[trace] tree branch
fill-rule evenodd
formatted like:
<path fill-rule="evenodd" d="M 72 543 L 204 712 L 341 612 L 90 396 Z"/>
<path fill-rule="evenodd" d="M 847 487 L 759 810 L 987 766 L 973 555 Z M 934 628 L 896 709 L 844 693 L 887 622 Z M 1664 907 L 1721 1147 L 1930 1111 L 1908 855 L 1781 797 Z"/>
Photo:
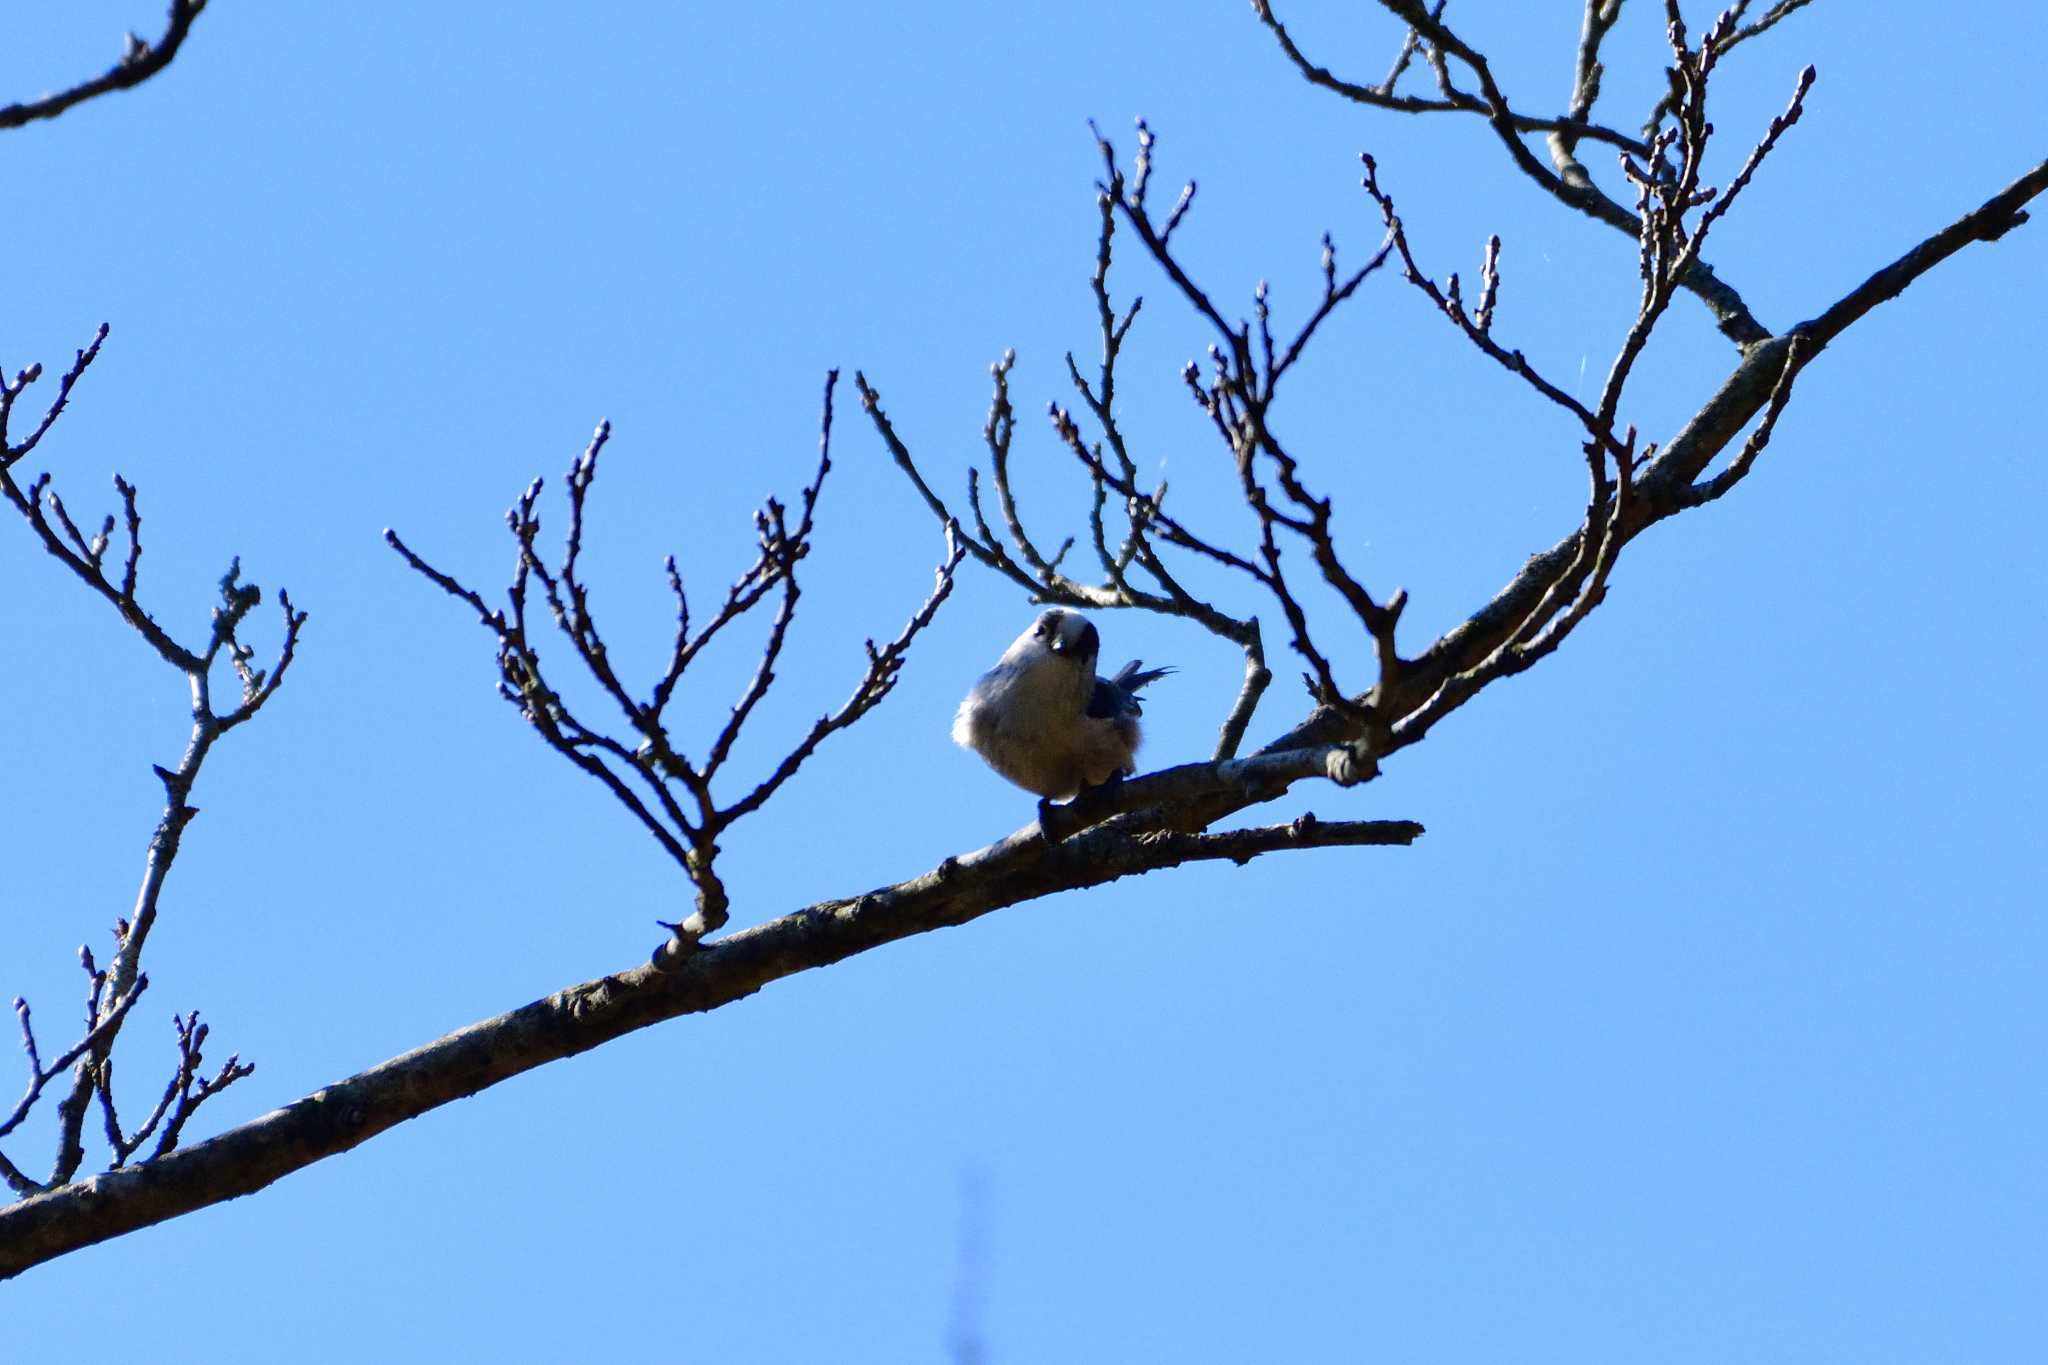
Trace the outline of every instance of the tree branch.
<path fill-rule="evenodd" d="M 689 953 L 573 986 L 495 1018 L 484 1020 L 214 1137 L 137 1167 L 122 1168 L 0 1209 L 0 1279 L 71 1251 L 264 1188 L 281 1177 L 351 1148 L 405 1121 L 541 1065 L 592 1049 L 622 1035 L 681 1015 L 706 1012 L 751 995 L 772 981 L 837 962 L 899 939 L 970 921 L 1005 906 L 1195 861 L 1244 860 L 1284 849 L 1412 843 L 1424 831 L 1410 822 L 1319 822 L 1305 816 L 1288 825 L 1210 835 L 1107 826 L 1054 846 L 1033 826 L 905 882 L 854 897 L 821 902 Z"/>
<path fill-rule="evenodd" d="M 1463 92 L 1436 99 L 1394 93 L 1394 86 L 1416 50 L 1418 32 L 1412 25 L 1390 77 L 1376 86 L 1365 86 L 1338 77 L 1328 69 L 1312 62 L 1301 50 L 1265 0 L 1254 0 L 1254 11 L 1305 80 L 1362 105 L 1405 113 L 1463 112 L 1489 116 L 1487 104 Z M 1585 111 L 1575 109 L 1563 118 L 1544 118 L 1511 113 L 1510 121 L 1517 133 L 1539 133 L 1597 141 L 1641 155 L 1645 144 L 1639 139 L 1615 129 L 1591 123 Z M 1444 6 L 1438 2 L 1429 12 L 1432 20 L 1439 20 Z M 1607 0 L 1614 10 L 1619 10 L 1619 0 Z"/>
<path fill-rule="evenodd" d="M 130 32 L 122 58 L 102 75 L 34 101 L 0 107 L 0 130 L 21 126 L 34 121 L 54 118 L 76 105 L 105 94 L 139 85 L 165 68 L 178 52 L 197 17 L 205 10 L 208 0 L 171 0 L 164 35 L 154 44 L 148 44 Z"/>
<path fill-rule="evenodd" d="M 999 369 L 989 437 L 1003 513 L 1026 565 L 1012 561 L 974 505 L 979 540 L 962 532 L 939 571 L 937 589 L 893 644 L 868 648 L 868 673 L 839 711 L 820 718 L 753 794 L 724 809 L 711 802 L 707 776 L 669 746 L 659 716 L 694 650 L 721 627 L 787 583 L 810 526 L 811 485 L 794 532 L 772 499 L 762 521 L 762 558 L 730 588 L 725 611 L 693 637 L 678 573 L 676 652 L 647 704 L 613 680 L 575 568 L 595 444 L 572 478 L 571 541 L 559 572 L 535 555 L 532 489 L 512 517 L 521 552 L 506 613 L 393 542 L 411 565 L 466 603 L 498 637 L 507 687 L 550 743 L 619 784 L 645 778 L 666 800 L 670 781 L 701 807 L 694 827 L 664 806 L 708 879 L 712 833 L 762 803 L 819 743 L 886 695 L 908 642 L 931 618 L 965 552 L 1038 591 L 1098 605 L 1134 605 L 1128 573 L 1152 571 L 1164 611 L 1248 630 L 1246 686 L 1224 727 L 1217 761 L 1180 766 L 1089 792 L 1002 840 L 890 887 L 820 903 L 706 945 L 694 943 L 703 925 L 657 950 L 653 962 L 568 989 L 440 1039 L 195 1146 L 177 1150 L 178 1131 L 198 1103 L 247 1072 L 234 1057 L 210 1080 L 200 1073 L 205 1030 L 191 1014 L 180 1020 L 180 1068 L 142 1130 L 124 1138 L 108 1102 L 110 1142 L 124 1153 L 163 1124 L 156 1158 L 49 1190 L 0 1211 L 0 1278 L 85 1245 L 250 1192 L 455 1099 L 668 1018 L 718 1008 L 781 978 L 1034 899 L 1205 859 L 1239 861 L 1291 848 L 1408 844 L 1423 831 L 1407 821 L 1315 821 L 1210 833 L 1211 823 L 1319 777 L 1349 785 L 1485 685 L 1548 653 L 1599 601 L 1620 548 L 1651 525 L 1720 495 L 1750 471 L 1790 398 L 1794 378 L 1834 337 L 1969 242 L 1994 240 L 2027 218 L 2022 206 L 2048 187 L 2046 163 L 1789 334 L 1769 337 L 1733 296 L 1704 288 L 1693 237 L 1643 242 L 1646 276 L 1702 292 L 1746 352 L 1718 389 L 1653 460 L 1610 430 L 1620 386 L 1613 379 L 1588 432 L 1590 491 L 1581 527 L 1527 564 L 1494 598 L 1412 660 L 1392 651 L 1402 593 L 1378 604 L 1337 560 L 1328 501 L 1312 494 L 1266 421 L 1273 388 L 1328 311 L 1351 294 L 1326 255 L 1324 299 L 1292 347 L 1277 355 L 1261 290 L 1256 323 L 1231 325 L 1168 249 L 1192 199 L 1192 184 L 1163 220 L 1144 207 L 1153 143 L 1145 130 L 1130 192 L 1111 168 L 1097 285 L 1106 363 L 1093 385 L 1071 371 L 1104 436 L 1094 445 L 1057 409 L 1054 427 L 1091 473 L 1094 541 L 1109 581 L 1101 588 L 1068 580 L 1027 538 L 1007 485 L 1007 360 Z M 1264 537 L 1264 564 L 1234 554 L 1182 527 L 1137 483 L 1113 410 L 1113 359 L 1138 305 L 1119 316 L 1106 295 L 1109 219 L 1120 213 L 1184 297 L 1219 333 L 1214 384 L 1190 383 L 1231 446 Z M 261 705 L 285 670 L 302 616 L 286 604 L 286 646 L 271 673 L 254 670 L 234 634 L 257 598 L 230 570 L 206 648 L 158 647 L 191 675 L 195 723 L 185 765 L 161 773 L 169 796 L 138 907 L 113 971 L 96 974 L 73 1091 L 60 1107 L 60 1157 L 52 1185 L 75 1175 L 79 1116 L 106 1072 L 92 1070 L 142 985 L 134 967 L 178 833 L 190 818 L 189 779 L 214 738 Z M 1288 734 L 1247 759 L 1231 759 L 1267 677 L 1254 618 L 1241 623 L 1187 596 L 1147 550 L 1153 534 L 1250 575 L 1290 609 L 1298 647 L 1318 667 L 1321 706 Z M 1339 696 L 1280 573 L 1275 528 L 1296 534 L 1381 647 L 1381 678 L 1364 700 Z M 1539 183 L 1565 185 L 1521 144 L 1526 133 L 1481 57 L 1417 0 L 1382 0 L 1411 27 L 1385 95 L 1418 48 L 1438 74 L 1443 108 L 1480 112 Z M 541 681 L 526 635 L 526 587 L 534 579 L 583 660 L 647 741 L 639 750 L 579 725 Z M 130 548 L 119 588 L 105 574 L 113 516 L 89 537 L 39 481 L 23 493 L 0 466 L 0 483 L 58 556 L 133 622 L 139 514 L 122 484 Z M 1599 41 L 1619 2 L 1588 8 L 1570 119 L 1546 125 L 1568 141 L 1599 136 L 1584 120 L 1597 94 Z M 1486 350 L 1500 281 L 1493 247 L 1476 315 L 1467 320 L 1454 287 L 1437 304 Z M 891 451 L 940 519 L 952 525 L 863 381 L 861 395 Z M 209 668 L 225 648 L 242 683 L 242 707 L 221 715 L 209 703 Z M 1680 142 L 1687 162 L 1667 203 L 1673 223 L 1695 200 L 1703 122 Z M 1124 498 L 1130 534 L 1119 547 L 1101 524 L 1108 491 Z M 1701 76 L 1743 11 L 1741 2 L 1701 50 Z M 1760 412 L 1763 417 L 1721 475 L 1700 480 Z M 782 631 L 778 625 L 748 701 L 767 687 Z M 1482 93 L 1466 95 L 1451 80 L 1452 58 L 1470 68 Z M 44 1066 L 22 1016 L 33 1077 L 63 1069 Z M 1750 30 L 1766 28 L 1805 0 L 1783 0 Z M 7 408 L 32 376 L 24 372 L 0 400 L 0 438 Z M 1662 160 L 1662 134 L 1644 147 L 1648 164 Z M 0 1157 L 0 1176 L 35 1185 Z"/>
<path fill-rule="evenodd" d="M 2030 218 L 2022 207 L 2048 188 L 2048 161 L 2043 161 L 1975 210 L 1923 241 L 1879 271 L 1818 316 L 1794 329 L 1818 346 L 1825 346 L 1873 308 L 1899 295 L 1919 277 L 1970 243 L 1995 241 Z"/>
<path fill-rule="evenodd" d="M 1594 184 L 1571 150 L 1581 138 L 1602 141 L 1629 155 L 1647 155 L 1648 144 L 1575 117 L 1536 120 L 1516 111 L 1497 83 L 1486 57 L 1441 20 L 1441 7 L 1425 8 L 1420 0 L 1381 0 L 1381 5 L 1409 26 L 1436 70 L 1442 100 L 1417 103 L 1369 96 L 1362 103 L 1416 113 L 1453 109 L 1483 115 L 1514 166 L 1556 200 L 1634 239 L 1638 228 L 1637 218 Z M 1695 259 L 1687 264 L 1679 283 L 1707 306 L 1725 337 L 1746 348 L 1760 343 L 1771 335 L 1734 288 L 1721 280 L 1705 262 Z M 1254 0 L 1254 9 L 1296 67 L 1312 83 L 1356 99 L 1371 89 L 1336 79 L 1302 54 L 1272 13 L 1269 0 Z M 1588 14 L 1588 34 L 1582 34 L 1580 59 L 1597 72 L 1597 52 L 1607 27 Z M 1522 140 L 1532 131 L 1550 134 L 1553 166 L 1545 166 Z M 1480 82 L 1478 95 L 1461 89 L 1452 81 L 1449 60 L 1455 58 Z M 1582 76 L 1575 80 L 1573 104 L 1591 108 Z"/>
<path fill-rule="evenodd" d="M 759 557 L 732 583 L 722 609 L 693 636 L 680 572 L 671 556 L 665 569 L 677 606 L 677 629 L 669 663 L 644 703 L 618 677 L 590 608 L 588 587 L 578 575 L 588 496 L 611 429 L 602 422 L 567 476 L 568 526 L 561 562 L 551 567 L 538 550 L 540 480 L 531 483 L 506 518 L 519 553 L 504 609 L 493 608 L 475 591 L 430 564 L 387 528 L 384 538 L 409 566 L 472 610 L 496 639 L 501 692 L 545 743 L 601 784 L 656 841 L 696 887 L 696 910 L 671 928 L 685 948 L 727 923 L 728 893 L 714 866 L 722 832 L 766 803 L 830 735 L 857 722 L 890 694 L 909 647 L 949 595 L 953 574 L 968 547 L 947 522 L 947 556 L 938 569 L 936 589 L 897 638 L 881 648 L 867 640 L 865 672 L 842 708 L 817 720 L 749 794 L 722 806 L 712 790 L 744 728 L 771 687 L 800 595 L 795 570 L 810 552 L 817 502 L 828 472 L 837 369 L 825 379 L 816 474 L 800 493 L 793 525 L 789 508 L 771 495 L 754 517 Z M 691 662 L 712 638 L 780 587 L 781 595 L 754 675 L 698 763 L 679 749 L 662 715 Z M 529 588 L 533 583 L 580 663 L 623 716 L 632 734 L 623 740 L 584 722 L 550 682 L 528 631 Z"/>
<path fill-rule="evenodd" d="M 1876 305 L 1897 294 L 1970 241 L 1993 241 L 2027 219 L 2022 206 L 2048 189 L 2048 163 L 2043 163 L 1946 229 L 1929 237 L 1808 323 L 1747 351 L 1716 391 L 1638 473 L 1631 506 L 1613 530 L 1622 546 L 1649 527 L 1726 490 L 1713 483 L 1695 487 L 1702 475 L 1754 419 L 1789 389 L 1789 377 L 1816 359 L 1821 348 Z M 1583 560 L 1583 526 L 1531 558 L 1493 598 L 1406 663 L 1398 683 L 1378 703 L 1384 717 L 1403 718 L 1428 703 L 1440 687 L 1484 662 L 1528 625 L 1543 599 Z M 1383 751 L 1359 742 L 1359 723 L 1340 709 L 1321 705 L 1303 722 L 1269 746 L 1269 751 L 1350 744 L 1366 771 Z"/>
<path fill-rule="evenodd" d="M 115 923 L 116 955 L 103 973 L 86 948 L 80 953 L 90 981 L 86 1040 L 66 1056 L 75 1060 L 68 1091 L 56 1106 L 56 1155 L 45 1188 L 59 1187 L 72 1179 L 84 1162 L 83 1122 L 96 1094 L 100 1099 L 115 1165 L 128 1158 L 115 1109 L 111 1072 L 114 1049 L 130 1009 L 147 980 L 140 965 L 185 828 L 199 811 L 189 800 L 205 760 L 219 738 L 257 714 L 279 688 L 291 666 L 306 615 L 281 591 L 282 644 L 270 668 L 253 667 L 254 649 L 239 640 L 239 631 L 264 595 L 256 585 L 242 582 L 238 558 L 219 582 L 220 604 L 211 613 L 204 645 L 184 645 L 155 621 L 137 600 L 141 521 L 135 488 L 116 474 L 128 546 L 116 584 L 106 562 L 118 519 L 110 513 L 90 540 L 84 535 L 43 473 L 24 488 L 15 481 L 11 468 L 36 447 L 65 409 L 74 385 L 95 360 L 109 332 L 104 324 L 59 381 L 58 392 L 32 434 L 13 442 L 8 429 L 17 399 L 43 372 L 35 365 L 0 383 L 0 495 L 23 515 L 45 550 L 117 611 L 155 653 L 183 675 L 190 698 L 190 727 L 177 768 L 154 767 L 166 793 L 164 810 L 146 849 L 143 877 L 131 914 Z M 222 711 L 213 702 L 213 670 L 224 652 L 240 686 L 240 703 Z M 18 1190 L 38 1187 L 12 1163 L 0 1158 L 0 1175 Z M 51 1074 L 37 1081 L 0 1134 L 12 1128 L 35 1102 Z M 202 1099 L 236 1077 L 222 1076 L 178 1110 L 178 1125 Z M 22 1023 L 32 1061 L 36 1051 L 23 1004 Z"/>

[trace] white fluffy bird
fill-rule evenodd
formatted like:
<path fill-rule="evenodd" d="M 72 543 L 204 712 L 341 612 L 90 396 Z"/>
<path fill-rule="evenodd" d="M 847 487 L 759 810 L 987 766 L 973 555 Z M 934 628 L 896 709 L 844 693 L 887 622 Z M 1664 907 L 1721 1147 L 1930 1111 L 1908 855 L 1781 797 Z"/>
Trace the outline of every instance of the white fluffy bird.
<path fill-rule="evenodd" d="M 1108 679 L 1096 675 L 1100 636 L 1092 623 L 1071 611 L 1047 610 L 1004 653 L 996 666 L 979 678 L 958 710 L 952 730 L 954 741 L 980 755 L 996 772 L 1017 785 L 1046 798 L 1064 798 L 1134 772 L 1133 759 L 1140 742 L 1138 691 L 1172 669 L 1144 670 L 1135 659 Z"/>

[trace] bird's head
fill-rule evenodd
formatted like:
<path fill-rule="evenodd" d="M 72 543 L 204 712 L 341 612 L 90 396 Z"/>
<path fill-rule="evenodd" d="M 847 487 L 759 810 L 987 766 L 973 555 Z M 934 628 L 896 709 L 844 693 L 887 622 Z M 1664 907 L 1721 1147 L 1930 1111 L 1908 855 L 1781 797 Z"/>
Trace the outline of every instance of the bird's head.
<path fill-rule="evenodd" d="M 1092 675 L 1099 650 L 1099 633 L 1091 622 L 1075 613 L 1059 609 L 1042 612 L 1017 645 L 1033 652 L 1044 651 Z"/>

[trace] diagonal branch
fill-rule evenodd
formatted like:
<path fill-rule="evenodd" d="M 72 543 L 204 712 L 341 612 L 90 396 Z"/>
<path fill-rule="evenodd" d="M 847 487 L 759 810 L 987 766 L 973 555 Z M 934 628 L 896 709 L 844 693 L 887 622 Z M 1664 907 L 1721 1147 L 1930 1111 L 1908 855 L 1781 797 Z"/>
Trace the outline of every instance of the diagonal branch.
<path fill-rule="evenodd" d="M 931 930 L 965 923 L 1009 905 L 1193 862 L 1248 859 L 1279 850 L 1409 844 L 1424 832 L 1410 821 L 1320 822 L 1306 816 L 1286 825 L 1211 835 L 1104 827 L 1050 846 L 1033 826 L 898 885 L 814 905 L 733 935 L 701 950 L 573 986 L 494 1018 L 486 1019 L 205 1141 L 136 1168 L 125 1168 L 0 1209 L 0 1278 L 7 1278 L 67 1252 L 248 1193 L 413 1118 L 538 1066 L 580 1053 L 649 1025 L 733 1003 L 775 981 Z"/>
<path fill-rule="evenodd" d="M 164 35 L 151 45 L 130 32 L 122 58 L 100 76 L 33 101 L 0 107 L 0 130 L 18 127 L 34 121 L 54 118 L 78 104 L 108 93 L 137 86 L 165 68 L 178 53 L 198 15 L 205 10 L 208 0 L 171 0 Z"/>
<path fill-rule="evenodd" d="M 1794 329 L 1823 347 L 1879 304 L 1894 298 L 1933 267 L 1973 242 L 1992 242 L 2029 220 L 2023 206 L 2048 188 L 2048 160 L 2038 164 L 1978 208 L 1922 242 L 1873 275 L 1818 316 Z"/>
<path fill-rule="evenodd" d="M 2048 163 L 2043 163 L 1946 229 L 1927 238 L 1806 324 L 1748 351 L 1709 399 L 1636 475 L 1632 504 L 1613 529 L 1621 546 L 1659 522 L 1702 502 L 1717 486 L 1695 482 L 1761 413 L 1776 421 L 1768 410 L 1789 391 L 1790 376 L 1812 362 L 1826 344 L 1878 304 L 1897 295 L 1932 268 L 1971 242 L 1996 240 L 2026 219 L 2024 205 L 2048 189 Z M 1587 563 L 1583 526 L 1531 558 L 1493 598 L 1409 661 L 1382 704 L 1387 717 L 1405 717 L 1424 705 L 1451 679 L 1481 666 L 1503 646 L 1541 622 L 1537 609 L 1546 596 L 1557 592 L 1560 604 L 1574 592 L 1573 566 Z M 1357 742 L 1360 734 L 1356 719 L 1333 707 L 1319 707 L 1308 719 L 1268 747 L 1277 750 Z M 1358 756 L 1368 771 L 1375 756 L 1369 745 Z"/>

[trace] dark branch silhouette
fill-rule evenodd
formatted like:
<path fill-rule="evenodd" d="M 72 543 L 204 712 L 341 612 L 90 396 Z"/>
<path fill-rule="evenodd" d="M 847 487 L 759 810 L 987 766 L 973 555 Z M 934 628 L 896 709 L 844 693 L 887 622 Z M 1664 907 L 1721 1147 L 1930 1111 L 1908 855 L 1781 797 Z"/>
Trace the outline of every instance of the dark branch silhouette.
<path fill-rule="evenodd" d="M 48 1177 L 37 1181 L 0 1153 L 0 1176 L 20 1195 L 66 1186 L 83 1166 L 85 1117 L 95 1100 L 100 1108 L 112 1167 L 124 1165 L 169 1112 L 157 1152 L 168 1152 L 197 1105 L 254 1070 L 235 1057 L 210 1081 L 197 1076 L 207 1030 L 194 1011 L 176 1020 L 181 1064 L 153 1113 L 132 1138 L 122 1131 L 114 1085 L 114 1052 L 129 1012 L 148 981 L 140 966 L 185 829 L 198 812 L 190 799 L 205 760 L 218 740 L 255 716 L 277 692 L 293 661 L 306 616 L 280 591 L 281 643 L 269 668 L 254 667 L 255 649 L 239 635 L 264 596 L 260 588 L 242 582 L 238 558 L 220 579 L 220 604 L 212 612 L 203 644 L 186 645 L 156 621 L 138 600 L 141 526 L 137 489 L 117 474 L 114 481 L 122 513 L 108 513 L 90 538 L 82 532 L 44 472 L 23 486 L 13 472 L 53 426 L 109 334 L 103 324 L 88 347 L 79 351 L 33 431 L 17 442 L 10 431 L 14 408 L 42 373 L 35 365 L 0 383 L 0 497 L 20 513 L 46 552 L 113 608 L 160 658 L 183 677 L 191 703 L 191 720 L 182 757 L 174 768 L 154 767 L 165 793 L 164 811 L 146 849 L 141 887 L 131 912 L 115 922 L 115 955 L 104 970 L 84 946 L 79 955 L 89 983 L 83 1037 L 48 1068 L 42 1065 L 26 1002 L 16 1001 L 31 1073 L 27 1094 L 0 1132 L 3 1139 L 21 1122 L 59 1070 L 70 1070 L 69 1089 L 59 1103 L 56 1151 Z M 214 703 L 215 669 L 225 655 L 239 692 L 225 710 Z M 118 529 L 126 542 L 117 567 L 108 563 Z"/>
<path fill-rule="evenodd" d="M 199 15 L 206 9 L 208 0 L 170 0 L 164 34 L 153 44 L 132 33 L 127 34 L 121 57 L 104 73 L 33 101 L 19 102 L 0 107 L 0 130 L 57 117 L 73 107 L 100 96 L 139 85 L 162 71 L 177 55 Z"/>
<path fill-rule="evenodd" d="M 733 582 L 719 611 L 693 634 L 690 629 L 688 599 L 674 557 L 667 559 L 667 578 L 677 602 L 677 631 L 670 658 L 643 701 L 617 676 L 589 604 L 589 589 L 579 573 L 587 500 L 611 428 L 603 423 L 567 475 L 568 526 L 562 559 L 551 568 L 538 549 L 540 480 L 531 484 L 506 518 L 519 552 L 506 610 L 491 608 L 478 594 L 429 564 L 388 529 L 384 537 L 412 568 L 471 608 L 496 640 L 501 694 L 548 745 L 610 792 L 697 887 L 696 910 L 672 929 L 675 951 L 686 951 L 728 921 L 729 895 L 715 868 L 719 837 L 736 822 L 762 808 L 832 734 L 851 727 L 888 697 L 914 641 L 950 594 L 955 570 L 966 551 L 950 522 L 933 592 L 894 639 L 881 646 L 866 641 L 866 669 L 845 703 L 817 720 L 749 792 L 726 802 L 712 788 L 755 708 L 773 685 L 801 594 L 796 568 L 811 552 L 817 502 L 830 466 L 835 370 L 826 380 L 817 472 L 801 493 L 794 523 L 786 506 L 771 496 L 754 518 L 760 554 Z M 711 639 L 773 596 L 777 602 L 758 666 L 728 718 L 695 761 L 671 734 L 665 714 L 686 671 Z M 579 717 L 548 680 L 529 632 L 528 606 L 533 584 L 586 672 L 622 713 L 631 734 L 616 736 Z"/>

